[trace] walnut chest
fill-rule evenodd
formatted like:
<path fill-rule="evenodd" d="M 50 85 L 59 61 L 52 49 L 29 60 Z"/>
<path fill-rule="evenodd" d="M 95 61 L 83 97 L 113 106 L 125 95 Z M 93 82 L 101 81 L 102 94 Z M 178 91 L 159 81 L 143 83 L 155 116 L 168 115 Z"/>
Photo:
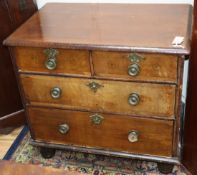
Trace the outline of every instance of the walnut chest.
<path fill-rule="evenodd" d="M 187 5 L 173 5 L 105 4 L 55 4 L 48 4 L 33 16 L 3 42 L 9 46 L 11 52 L 27 117 L 32 139 L 32 144 L 53 148 L 62 148 L 95 153 L 159 161 L 171 163 L 179 163 L 181 156 L 181 142 L 182 136 L 181 131 L 182 119 L 180 114 L 183 70 L 184 59 L 188 57 L 190 50 L 190 25 L 191 7 Z M 182 40 L 173 43 L 177 38 Z"/>

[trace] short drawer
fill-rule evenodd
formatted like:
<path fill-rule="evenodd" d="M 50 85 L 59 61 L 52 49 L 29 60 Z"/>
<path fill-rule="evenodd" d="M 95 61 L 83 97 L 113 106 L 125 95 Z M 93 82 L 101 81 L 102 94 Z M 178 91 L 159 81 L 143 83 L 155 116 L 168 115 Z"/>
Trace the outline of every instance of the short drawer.
<path fill-rule="evenodd" d="M 168 118 L 174 118 L 175 99 L 176 85 L 167 85 L 144 83 L 125 82 L 115 81 L 100 80 L 77 78 L 70 78 L 49 76 L 29 75 L 21 75 L 21 80 L 27 102 L 33 105 L 50 106 L 73 109 L 88 110 L 121 114 L 149 116 L 152 116 Z"/>
<path fill-rule="evenodd" d="M 89 52 L 87 51 L 78 50 L 56 49 L 37 48 L 25 47 L 16 47 L 14 50 L 16 61 L 17 66 L 19 71 L 22 72 L 46 73 L 55 74 L 65 74 L 89 76 L 91 75 L 90 71 L 89 56 Z"/>
<path fill-rule="evenodd" d="M 177 60 L 178 62 L 177 56 L 172 55 L 158 54 L 142 54 L 119 52 L 109 52 L 97 51 L 93 51 L 92 53 L 92 57 L 94 66 L 95 76 L 101 77 L 112 78 L 131 80 L 151 81 L 162 82 L 169 82 L 176 83 L 177 81 Z"/>
<path fill-rule="evenodd" d="M 28 113 L 29 123 L 31 127 L 33 134 L 34 139 L 38 141 L 50 142 L 51 143 L 85 147 L 89 148 L 91 147 L 95 148 L 111 150 L 116 151 L 122 151 L 131 153 L 152 155 L 163 156 L 172 156 L 172 145 L 173 121 L 169 121 L 153 119 L 147 119 L 131 117 L 131 116 L 105 114 L 64 110 L 41 108 L 27 107 Z"/>

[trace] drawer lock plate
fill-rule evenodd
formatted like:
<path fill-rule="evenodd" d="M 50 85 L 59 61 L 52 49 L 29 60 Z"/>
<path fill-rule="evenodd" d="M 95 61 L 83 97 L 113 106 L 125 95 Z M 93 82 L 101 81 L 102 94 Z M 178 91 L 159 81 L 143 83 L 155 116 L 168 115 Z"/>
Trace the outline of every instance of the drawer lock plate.
<path fill-rule="evenodd" d="M 98 114 L 95 114 L 90 116 L 92 123 L 97 125 L 101 124 L 104 118 L 104 117 Z"/>
<path fill-rule="evenodd" d="M 102 87 L 104 87 L 104 86 L 99 84 L 99 83 L 93 81 L 93 82 L 88 83 L 87 85 L 93 92 L 97 92 L 98 89 Z"/>

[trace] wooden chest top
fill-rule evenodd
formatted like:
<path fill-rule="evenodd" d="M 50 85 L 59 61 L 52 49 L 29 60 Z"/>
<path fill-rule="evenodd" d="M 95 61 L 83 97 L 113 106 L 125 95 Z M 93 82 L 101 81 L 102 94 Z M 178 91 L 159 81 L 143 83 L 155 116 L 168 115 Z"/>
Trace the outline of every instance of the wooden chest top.
<path fill-rule="evenodd" d="M 190 5 L 167 5 L 129 4 L 70 4 L 54 3 L 52 4 L 48 4 L 33 16 L 21 27 L 8 38 L 5 42 L 6 45 L 13 46 L 51 47 L 64 48 L 94 49 L 117 50 L 127 51 L 148 52 L 170 53 L 177 54 L 189 54 L 190 49 L 189 44 L 190 29 L 191 9 Z M 177 36 L 184 36 L 184 41 L 180 47 L 172 47 L 172 41 Z"/>

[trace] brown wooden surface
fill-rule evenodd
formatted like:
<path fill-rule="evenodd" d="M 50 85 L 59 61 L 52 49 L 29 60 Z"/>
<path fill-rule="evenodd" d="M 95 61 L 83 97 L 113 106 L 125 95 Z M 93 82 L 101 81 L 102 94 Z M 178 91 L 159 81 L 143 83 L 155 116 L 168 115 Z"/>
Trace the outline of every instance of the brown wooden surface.
<path fill-rule="evenodd" d="M 1 47 L 0 50 L 1 55 L 0 62 L 0 78 L 1 82 L 0 89 L 0 117 L 2 117 L 9 114 L 17 111 L 22 109 L 21 99 L 20 98 L 17 85 L 15 78 L 11 61 L 9 55 L 9 51 L 6 49 L 8 48 Z M 1 18 L 1 14 L 0 16 Z"/>
<path fill-rule="evenodd" d="M 108 78 L 130 80 L 134 80 L 162 82 L 177 83 L 177 57 L 172 55 L 150 54 L 140 54 L 144 59 L 137 64 L 140 66 L 140 71 L 139 75 L 133 77 L 128 75 L 128 66 L 133 64 L 128 58 L 128 56 L 133 53 L 121 52 L 96 52 L 96 51 L 92 53 L 92 63 L 89 60 L 89 55 L 88 51 L 71 50 L 63 49 L 57 49 L 59 53 L 56 59 L 57 61 L 57 65 L 56 69 L 52 70 L 48 70 L 45 66 L 45 62 L 47 59 L 43 51 L 45 50 L 41 48 L 16 47 L 14 50 L 16 61 L 19 72 L 36 73 L 48 73 L 51 75 L 78 75 L 91 76 L 90 63 L 93 64 L 92 73 L 95 77 L 102 78 Z"/>
<path fill-rule="evenodd" d="M 24 122 L 24 118 L 21 117 L 23 116 L 16 115 L 14 120 L 14 118 L 13 114 L 17 112 L 18 111 L 22 110 L 22 106 L 20 97 L 13 69 L 13 67 L 8 49 L 4 46 L 2 44 L 3 40 L 9 35 L 22 23 L 36 11 L 36 9 L 35 5 L 32 0 L 28 0 L 25 2 L 29 2 L 26 5 L 26 10 L 19 10 L 18 8 L 21 1 L 19 0 L 0 0 L 0 55 L 0 81 L 1 79 L 0 88 L 0 118 L 4 117 L 3 118 L 0 122 L 0 128 L 4 127 L 10 127 L 11 125 L 12 124 L 17 126 L 23 122 Z M 10 116 L 11 118 L 8 117 Z"/>
<path fill-rule="evenodd" d="M 148 117 L 153 116 L 167 118 L 174 118 L 175 96 L 175 85 L 167 85 L 153 84 L 126 82 L 112 81 L 71 78 L 54 77 L 44 76 L 34 75 L 36 76 L 28 75 L 21 75 L 21 80 L 27 102 L 32 105 L 51 106 L 63 108 L 79 109 L 84 110 L 89 110 L 105 112 L 138 115 L 146 116 Z M 140 103 L 135 106 L 128 104 L 128 98 L 131 93 L 135 93 L 139 94 L 140 98 Z M 58 99 L 53 99 L 50 94 L 51 89 L 55 87 L 59 87 L 62 91 L 62 96 Z M 93 92 L 87 85 L 93 81 L 98 83 L 102 86 L 96 91 L 98 92 Z"/>
<path fill-rule="evenodd" d="M 3 134 L 7 134 L 15 128 L 21 126 L 26 122 L 25 118 L 25 114 L 24 110 L 20 110 L 22 111 L 18 111 L 14 113 L 8 115 L 1 118 L 0 119 L 0 133 Z"/>
<path fill-rule="evenodd" d="M 17 63 L 19 71 L 26 72 L 48 73 L 57 75 L 62 74 L 68 75 L 70 74 L 75 75 L 80 74 L 86 76 L 90 76 L 91 74 L 89 62 L 89 52 L 87 51 L 77 50 L 73 50 L 57 49 L 59 53 L 57 57 L 56 58 L 57 65 L 56 69 L 52 70 L 48 70 L 45 66 L 45 62 L 47 59 L 44 53 L 44 49 L 42 48 L 33 48 L 21 47 L 17 47 L 15 50 L 16 63 Z"/>
<path fill-rule="evenodd" d="M 10 18 L 10 13 L 9 15 L 8 7 L 6 1 L 1 0 L 0 3 L 0 18 L 1 26 L 4 26 L 0 28 L 0 78 L 1 82 L 0 91 L 0 117 L 2 117 L 9 114 L 21 109 L 22 107 L 20 98 L 17 86 L 13 69 L 8 49 L 6 47 L 2 46 L 2 42 L 5 37 L 6 37 L 12 32 L 13 28 L 12 22 Z"/>
<path fill-rule="evenodd" d="M 185 130 L 184 139 L 183 158 L 183 163 L 193 175 L 197 175 L 197 126 L 197 106 L 196 108 L 197 102 L 197 52 L 197 3 L 195 0 L 194 2 L 194 16 L 193 35 L 192 40 L 191 57 L 190 61 L 188 89 L 186 105 L 185 120 Z"/>
<path fill-rule="evenodd" d="M 177 82 L 176 97 L 175 113 L 176 119 L 174 125 L 174 133 L 173 148 L 174 156 L 178 156 L 180 162 L 181 159 L 181 155 L 182 143 L 183 134 L 181 130 L 183 126 L 183 116 L 182 112 L 183 108 L 182 96 L 183 80 L 183 75 L 184 61 L 185 61 L 184 57 L 179 57 L 178 62 L 177 76 L 178 76 Z"/>
<path fill-rule="evenodd" d="M 117 115 L 101 114 L 104 118 L 100 125 L 96 125 L 92 123 L 90 116 L 96 113 L 70 111 L 64 110 L 50 109 L 32 108 L 28 108 L 28 113 L 30 124 L 34 134 L 35 140 L 40 140 L 48 142 L 65 144 L 82 146 L 89 147 L 101 148 L 119 151 L 129 152 L 141 154 L 147 154 L 163 156 L 171 156 L 172 152 L 172 143 L 173 121 L 167 121 L 151 119 L 147 119 L 137 118 L 129 116 Z M 128 134 L 131 130 L 135 130 L 139 131 L 139 141 L 134 143 L 128 142 Z M 66 135 L 59 133 L 58 128 L 59 125 L 64 123 L 69 124 L 70 129 Z"/>
<path fill-rule="evenodd" d="M 54 168 L 48 167 L 41 167 L 36 165 L 24 164 L 15 163 L 10 161 L 0 161 L 0 167 L 1 175 L 36 175 L 34 174 L 39 175 L 81 175 L 84 173 L 79 173 L 75 171 L 70 171 L 62 170 Z"/>
<path fill-rule="evenodd" d="M 169 82 L 176 83 L 177 81 L 177 57 L 172 55 L 150 54 L 138 54 L 144 58 L 145 59 L 143 59 L 137 63 L 140 67 L 140 73 L 136 76 L 132 76 L 128 75 L 128 66 L 134 64 L 134 63 L 130 61 L 128 57 L 133 54 L 131 53 L 115 52 L 104 52 L 100 51 L 100 52 L 93 51 L 92 53 L 92 57 L 94 66 L 95 76 L 101 77 L 118 78 L 122 78 L 128 80 L 139 80 L 146 81 Z"/>
<path fill-rule="evenodd" d="M 155 5 L 151 4 L 147 5 L 137 4 L 69 4 L 51 3 L 53 4 L 48 4 L 29 20 L 5 41 L 5 45 L 16 46 L 32 46 L 36 47 L 40 46 L 47 47 L 61 47 L 65 48 L 72 47 L 79 48 L 100 49 L 125 50 L 129 51 L 134 50 L 150 52 L 162 52 L 184 54 L 189 54 L 189 45 L 188 34 L 190 33 L 188 20 L 191 14 L 191 6 L 187 5 L 169 5 L 159 4 Z M 184 42 L 181 47 L 176 48 L 171 44 L 175 36 L 184 36 Z"/>

